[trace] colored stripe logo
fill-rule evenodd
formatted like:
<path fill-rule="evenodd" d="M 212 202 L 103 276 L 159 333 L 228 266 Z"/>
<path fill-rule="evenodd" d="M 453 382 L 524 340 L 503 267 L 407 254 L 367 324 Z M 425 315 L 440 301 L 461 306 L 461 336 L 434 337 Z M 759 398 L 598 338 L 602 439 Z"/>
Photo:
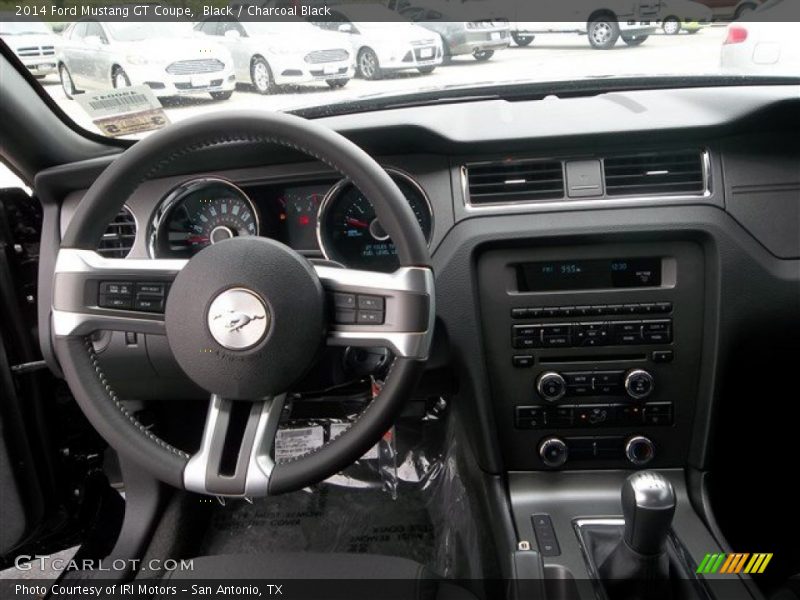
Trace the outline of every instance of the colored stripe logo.
<path fill-rule="evenodd" d="M 741 573 L 752 574 L 758 574 L 763 573 L 773 556 L 772 553 L 713 553 L 706 554 L 695 572 L 701 574 L 737 574 Z"/>

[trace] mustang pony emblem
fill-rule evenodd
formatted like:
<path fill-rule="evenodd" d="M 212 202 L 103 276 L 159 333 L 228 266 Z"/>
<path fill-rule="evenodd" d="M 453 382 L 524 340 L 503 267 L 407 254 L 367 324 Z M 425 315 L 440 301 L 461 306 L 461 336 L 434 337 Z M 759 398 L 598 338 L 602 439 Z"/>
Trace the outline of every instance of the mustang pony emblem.
<path fill-rule="evenodd" d="M 264 319 L 266 315 L 248 314 L 240 311 L 230 310 L 225 313 L 219 314 L 212 318 L 215 320 L 222 318 L 227 318 L 222 325 L 230 332 L 237 332 L 255 320 Z"/>

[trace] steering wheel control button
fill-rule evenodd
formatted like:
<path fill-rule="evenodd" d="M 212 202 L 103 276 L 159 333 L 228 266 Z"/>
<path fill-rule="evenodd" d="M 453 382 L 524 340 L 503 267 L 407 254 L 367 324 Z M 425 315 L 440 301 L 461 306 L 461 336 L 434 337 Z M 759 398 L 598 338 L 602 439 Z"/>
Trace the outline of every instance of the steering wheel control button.
<path fill-rule="evenodd" d="M 544 440 L 539 447 L 539 455 L 545 466 L 552 468 L 557 468 L 562 466 L 567 462 L 568 456 L 568 449 L 566 443 L 558 437 L 551 437 Z"/>
<path fill-rule="evenodd" d="M 161 282 L 154 282 L 152 283 L 138 283 L 136 286 L 136 290 L 137 294 L 143 294 L 153 296 L 165 296 L 166 288 L 166 284 Z"/>
<path fill-rule="evenodd" d="M 384 315 L 382 311 L 366 310 L 359 310 L 357 314 L 357 324 L 370 325 L 379 325 L 383 323 Z"/>
<path fill-rule="evenodd" d="M 325 294 L 318 276 L 308 260 L 286 246 L 270 239 L 253 236 L 241 236 L 207 246 L 194 255 L 176 277 L 167 296 L 165 320 L 168 342 L 182 370 L 199 386 L 226 399 L 252 400 L 282 393 L 296 384 L 313 365 L 323 344 L 325 329 Z"/>
<path fill-rule="evenodd" d="M 243 350 L 253 347 L 263 339 L 269 327 L 271 320 L 271 315 L 264 301 L 256 294 L 250 290 L 243 288 L 233 288 L 225 291 L 218 295 L 212 302 L 208 311 L 208 327 L 215 340 L 225 348 L 235 350 Z"/>
<path fill-rule="evenodd" d="M 98 296 L 98 306 L 104 308 L 109 308 L 125 310 L 129 310 L 133 308 L 134 289 L 132 282 L 104 281 L 99 283 Z"/>
<path fill-rule="evenodd" d="M 358 308 L 361 310 L 380 311 L 384 311 L 384 298 L 380 296 L 364 295 L 358 295 Z"/>
<path fill-rule="evenodd" d="M 163 296 L 151 296 L 138 294 L 133 305 L 135 310 L 150 312 L 163 312 L 164 306 L 164 300 Z"/>
<path fill-rule="evenodd" d="M 625 451 L 625 456 L 631 463 L 637 466 L 643 466 L 651 462 L 655 455 L 655 447 L 653 443 L 649 438 L 642 436 L 633 436 L 626 442 Z"/>
<path fill-rule="evenodd" d="M 560 400 L 566 394 L 567 386 L 563 377 L 558 372 L 546 372 L 539 376 L 537 383 L 537 390 L 540 396 L 545 400 L 549 402 L 554 402 Z"/>
<path fill-rule="evenodd" d="M 642 369 L 633 369 L 625 376 L 624 386 L 627 393 L 632 399 L 639 400 L 649 397 L 652 393 L 654 388 L 654 380 L 652 376 L 649 372 Z"/>
<path fill-rule="evenodd" d="M 385 298 L 381 296 L 333 292 L 329 296 L 332 306 L 332 319 L 334 324 L 382 325 L 385 320 Z"/>
<path fill-rule="evenodd" d="M 129 282 L 101 282 L 100 287 L 100 294 L 115 296 L 131 296 L 133 293 L 133 284 Z"/>
<path fill-rule="evenodd" d="M 344 308 L 345 309 L 356 309 L 356 295 L 348 293 L 341 293 L 337 292 L 330 295 L 333 297 L 333 305 L 338 309 Z"/>

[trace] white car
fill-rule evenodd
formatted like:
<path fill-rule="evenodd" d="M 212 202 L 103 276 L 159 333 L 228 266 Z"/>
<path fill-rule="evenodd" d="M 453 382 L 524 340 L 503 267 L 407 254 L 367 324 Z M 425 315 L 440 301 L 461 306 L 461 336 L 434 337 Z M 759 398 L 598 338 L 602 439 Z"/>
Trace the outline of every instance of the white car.
<path fill-rule="evenodd" d="M 235 77 L 232 57 L 226 48 L 204 36 L 192 33 L 191 24 L 172 22 L 100 22 L 93 20 L 82 20 L 72 24 L 65 32 L 58 63 L 62 86 L 68 98 L 84 90 L 103 90 L 146 84 L 157 97 L 161 97 L 208 93 L 215 99 L 229 99 L 235 87 Z"/>
<path fill-rule="evenodd" d="M 348 38 L 342 34 L 321 31 L 308 22 L 278 22 L 225 20 L 221 21 L 209 19 L 195 25 L 196 30 L 216 38 L 229 49 L 234 60 L 237 81 L 252 84 L 259 93 L 265 94 L 273 92 L 276 85 L 295 84 L 324 81 L 332 88 L 341 88 L 354 76 L 354 61 Z"/>
<path fill-rule="evenodd" d="M 721 70 L 725 75 L 772 76 L 781 76 L 796 77 L 800 72 L 800 40 L 796 18 L 796 6 L 790 6 L 790 0 L 770 0 L 743 20 L 730 24 L 721 51 Z"/>
<path fill-rule="evenodd" d="M 386 72 L 415 69 L 422 73 L 430 73 L 443 61 L 443 48 L 441 36 L 437 33 L 406 21 L 398 21 L 402 18 L 396 13 L 382 6 L 373 4 L 350 4 L 331 7 L 332 22 L 315 23 L 324 29 L 346 33 L 349 37 L 352 50 L 356 59 L 357 74 L 366 79 L 380 79 Z"/>
<path fill-rule="evenodd" d="M 0 21 L 0 37 L 34 76 L 38 78 L 42 78 L 57 71 L 56 57 L 60 40 L 46 24 L 40 21 Z M 10 15 L 3 15 L 10 19 Z"/>

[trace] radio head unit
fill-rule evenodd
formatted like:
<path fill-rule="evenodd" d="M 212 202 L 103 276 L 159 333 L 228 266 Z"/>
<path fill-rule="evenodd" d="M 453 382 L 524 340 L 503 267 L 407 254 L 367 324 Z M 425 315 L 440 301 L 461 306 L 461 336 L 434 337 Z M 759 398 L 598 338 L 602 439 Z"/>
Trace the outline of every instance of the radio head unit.
<path fill-rule="evenodd" d="M 657 287 L 661 285 L 662 257 L 630 257 L 628 258 L 561 260 L 553 261 L 523 262 L 514 264 L 518 291 L 526 292 L 629 288 L 646 287 Z"/>

